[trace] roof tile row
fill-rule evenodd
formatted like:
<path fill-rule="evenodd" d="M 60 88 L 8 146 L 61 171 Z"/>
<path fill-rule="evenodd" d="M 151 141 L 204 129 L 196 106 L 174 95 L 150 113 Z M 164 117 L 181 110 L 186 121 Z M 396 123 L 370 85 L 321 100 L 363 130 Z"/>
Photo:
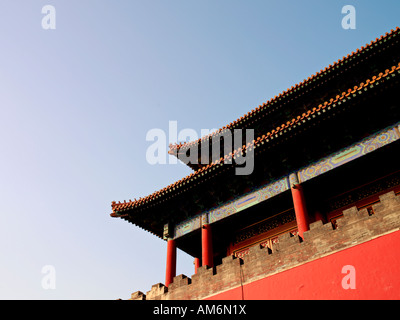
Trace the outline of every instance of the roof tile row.
<path fill-rule="evenodd" d="M 261 136 L 251 142 L 215 161 L 199 169 L 195 172 L 177 181 L 170 185 L 143 198 L 137 200 L 126 202 L 112 202 L 113 216 L 120 216 L 114 213 L 143 205 L 164 195 L 187 183 L 192 180 L 194 180 L 206 173 L 208 169 L 221 165 L 226 161 L 239 156 L 247 149 L 255 148 L 275 138 L 280 134 L 290 128 L 298 125 L 310 118 L 310 116 L 323 112 L 331 106 L 335 106 L 336 103 L 344 102 L 346 98 L 359 92 L 360 93 L 367 88 L 383 78 L 387 77 L 397 71 L 400 73 L 400 63 L 378 74 L 378 76 L 373 76 L 372 79 L 368 79 L 357 86 L 350 88 L 334 98 L 332 98 L 304 113 Z"/>
<path fill-rule="evenodd" d="M 265 103 L 250 111 L 236 120 L 218 130 L 211 133 L 203 137 L 198 140 L 187 142 L 183 142 L 176 144 L 170 144 L 170 149 L 169 153 L 172 154 L 176 153 L 177 150 L 183 146 L 190 147 L 198 143 L 200 140 L 203 141 L 228 129 L 234 128 L 236 125 L 252 116 L 257 112 L 263 109 L 272 105 L 283 97 L 292 93 L 314 81 L 318 79 L 335 68 L 351 59 L 355 56 L 363 52 L 368 51 L 370 47 L 375 46 L 382 41 L 386 41 L 387 38 L 399 33 L 400 29 L 398 26 L 395 30 L 392 29 L 390 33 L 387 32 L 379 38 L 377 38 L 354 52 L 354 51 L 336 62 L 323 69 L 299 83 L 276 96 Z"/>

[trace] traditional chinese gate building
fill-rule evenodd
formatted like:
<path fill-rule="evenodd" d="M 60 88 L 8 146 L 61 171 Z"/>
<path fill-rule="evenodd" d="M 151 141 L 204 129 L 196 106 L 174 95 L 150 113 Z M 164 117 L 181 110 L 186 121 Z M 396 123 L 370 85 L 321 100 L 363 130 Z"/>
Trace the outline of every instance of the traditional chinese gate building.
<path fill-rule="evenodd" d="M 192 174 L 148 196 L 135 201 L 112 202 L 112 217 L 121 218 L 140 227 L 165 240 L 167 253 L 165 284 L 155 284 L 146 295 L 140 292 L 132 293 L 132 299 L 290 299 L 400 298 L 400 251 L 398 247 L 400 239 L 400 105 L 400 29 L 398 28 L 345 57 L 251 111 L 218 131 L 197 141 L 170 146 L 170 153 L 177 156 L 199 149 L 215 147 L 229 129 L 230 133 L 237 129 L 254 129 L 254 141 L 224 155 L 221 142 L 221 158 L 207 165 L 199 159 L 187 164 L 194 170 Z M 176 248 L 193 256 L 195 261 L 194 275 L 190 278 L 184 275 L 176 276 Z M 235 175 L 235 164 L 225 164 L 247 154 L 254 156 L 254 171 L 249 175 Z M 356 289 L 346 287 L 346 266 L 351 266 L 356 274 Z"/>

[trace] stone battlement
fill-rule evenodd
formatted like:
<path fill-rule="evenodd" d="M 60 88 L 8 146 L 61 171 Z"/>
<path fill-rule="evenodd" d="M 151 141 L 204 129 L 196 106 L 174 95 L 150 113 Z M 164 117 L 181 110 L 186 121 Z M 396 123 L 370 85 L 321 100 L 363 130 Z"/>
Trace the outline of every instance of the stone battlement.
<path fill-rule="evenodd" d="M 184 275 L 175 276 L 168 288 L 160 283 L 152 286 L 151 290 L 144 294 L 138 291 L 131 295 L 131 300 L 197 300 L 204 299 L 225 291 L 239 287 L 252 282 L 298 266 L 365 242 L 400 229 L 400 195 L 396 196 L 393 191 L 380 196 L 380 202 L 372 206 L 373 214 L 366 209 L 359 210 L 355 207 L 343 211 L 343 217 L 338 218 L 335 229 L 331 223 L 323 224 L 321 220 L 310 224 L 310 230 L 305 232 L 303 241 L 297 236 L 293 237 L 288 233 L 279 237 L 277 243 L 273 244 L 272 249 L 257 245 L 250 248 L 250 253 L 241 259 L 233 256 L 225 257 L 220 265 L 213 268 L 205 267 L 200 267 L 197 273 L 190 278 Z"/>

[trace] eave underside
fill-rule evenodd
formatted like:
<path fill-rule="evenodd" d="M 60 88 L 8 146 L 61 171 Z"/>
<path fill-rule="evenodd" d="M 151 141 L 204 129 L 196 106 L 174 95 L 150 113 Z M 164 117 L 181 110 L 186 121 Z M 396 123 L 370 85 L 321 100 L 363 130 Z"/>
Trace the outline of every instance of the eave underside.
<path fill-rule="evenodd" d="M 400 168 L 398 158 L 400 151 L 400 140 L 324 174 L 303 183 L 308 208 L 311 217 L 316 210 L 326 216 L 331 212 L 347 208 L 356 202 L 374 195 L 383 193 L 392 187 L 400 186 Z M 258 222 L 287 211 L 293 209 L 293 204 L 290 189 L 268 200 L 212 224 L 213 246 L 215 257 L 218 261 L 226 255 L 226 249 L 241 229 Z M 195 257 L 201 257 L 201 234 L 199 229 L 176 239 L 177 247 L 183 251 Z"/>
<path fill-rule="evenodd" d="M 238 128 L 243 129 L 249 128 L 254 129 L 256 138 L 272 130 L 300 114 L 309 110 L 315 105 L 322 104 L 330 98 L 342 93 L 364 81 L 378 75 L 378 73 L 390 68 L 399 62 L 400 43 L 398 38 L 399 30 L 394 31 L 368 45 L 346 57 L 312 77 L 302 83 L 295 86 L 273 99 L 268 103 L 262 105 L 225 127 L 231 130 Z M 204 138 L 184 144 L 180 146 L 175 146 L 168 153 L 177 156 L 189 152 L 188 150 L 196 145 L 200 155 L 201 143 L 208 144 L 210 149 L 213 144 L 212 139 L 205 139 Z M 186 163 L 191 169 L 196 170 L 205 166 L 200 159 L 195 163 Z M 221 147 L 221 155 L 224 151 Z"/>
<path fill-rule="evenodd" d="M 254 173 L 248 176 L 235 176 L 232 165 L 223 165 L 219 171 L 214 174 L 204 178 L 202 182 L 176 194 L 168 200 L 154 205 L 142 211 L 128 211 L 121 217 L 162 238 L 164 224 L 168 222 L 176 223 L 231 199 L 286 174 L 308 165 L 325 156 L 342 149 L 381 129 L 393 124 L 400 119 L 400 108 L 395 104 L 398 100 L 399 82 L 395 80 L 382 86 L 369 90 L 367 94 L 357 96 L 343 105 L 303 124 L 302 126 L 258 149 L 255 154 Z M 223 188 L 215 187 L 222 184 Z"/>

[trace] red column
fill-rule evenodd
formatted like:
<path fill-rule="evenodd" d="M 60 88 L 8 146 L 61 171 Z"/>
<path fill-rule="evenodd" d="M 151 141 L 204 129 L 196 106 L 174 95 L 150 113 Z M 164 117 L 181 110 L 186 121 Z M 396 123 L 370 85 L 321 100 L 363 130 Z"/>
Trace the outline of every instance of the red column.
<path fill-rule="evenodd" d="M 309 230 L 309 224 L 307 210 L 305 203 L 305 200 L 302 187 L 300 184 L 295 184 L 291 188 L 296 218 L 298 229 L 299 236 L 303 239 L 303 233 L 308 230 Z"/>
<path fill-rule="evenodd" d="M 206 265 L 210 267 L 213 267 L 213 252 L 212 243 L 211 226 L 208 224 L 206 224 L 202 226 L 202 265 L 204 266 Z"/>
<path fill-rule="evenodd" d="M 199 258 L 195 258 L 194 261 L 195 270 L 195 274 L 197 274 L 197 269 L 201 266 L 200 261 L 200 259 Z"/>
<path fill-rule="evenodd" d="M 168 239 L 167 246 L 167 253 L 166 272 L 165 285 L 167 288 L 169 284 L 172 283 L 173 279 L 176 275 L 176 245 L 175 240 L 171 239 Z"/>

